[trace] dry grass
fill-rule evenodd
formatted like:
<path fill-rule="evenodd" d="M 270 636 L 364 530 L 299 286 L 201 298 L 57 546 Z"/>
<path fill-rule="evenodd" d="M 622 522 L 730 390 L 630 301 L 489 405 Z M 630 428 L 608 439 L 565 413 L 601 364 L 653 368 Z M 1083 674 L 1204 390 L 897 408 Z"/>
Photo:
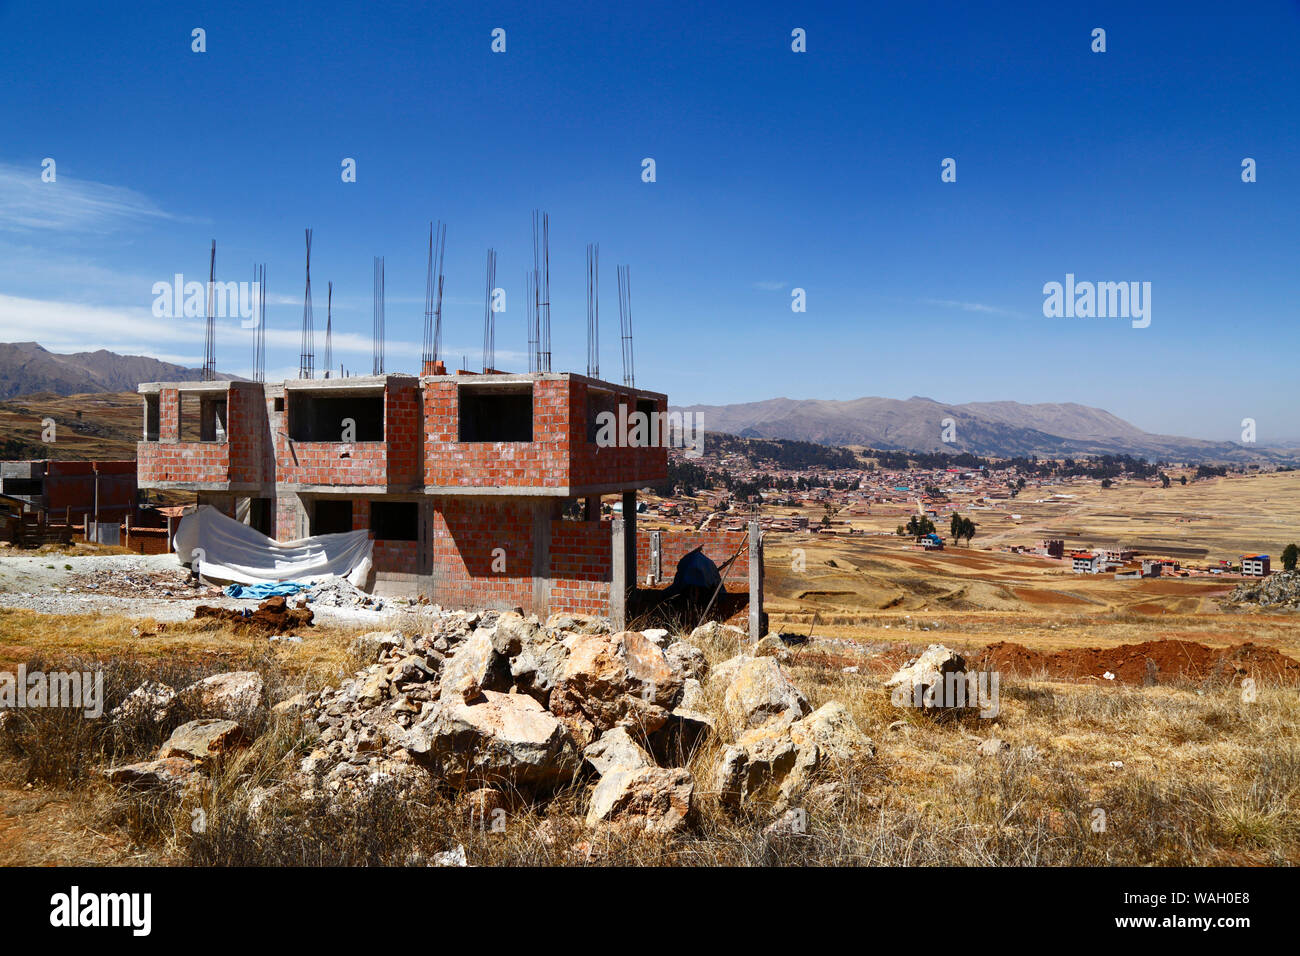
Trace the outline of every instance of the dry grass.
<path fill-rule="evenodd" d="M 697 818 L 688 832 L 672 841 L 641 838 L 581 824 L 591 780 L 576 783 L 545 804 L 516 803 L 499 831 L 471 818 L 462 795 L 434 788 L 407 799 L 381 786 L 360 801 L 306 801 L 283 782 L 312 745 L 294 720 L 267 720 L 253 745 L 214 769 L 210 791 L 182 799 L 119 793 L 93 773 L 103 764 L 150 756 L 170 728 L 111 728 L 73 713 L 40 712 L 36 725 L 9 742 L 0 769 L 0 862 L 142 862 L 205 865 L 399 865 L 428 862 L 434 854 L 462 845 L 471 863 L 486 865 L 1130 865 L 1283 864 L 1300 862 L 1300 707 L 1294 689 L 1262 688 L 1255 703 L 1243 703 L 1239 690 L 1165 686 L 1142 688 L 1003 680 L 999 717 L 938 722 L 892 707 L 878 674 L 847 674 L 816 651 L 794 651 L 785 667 L 815 707 L 832 699 L 844 703 L 879 748 L 875 759 L 826 771 L 819 782 L 838 785 L 806 803 L 806 834 L 766 835 L 772 812 L 733 813 L 720 806 L 711 788 L 713 768 L 735 729 L 725 726 L 686 761 L 696 780 Z M 109 706 L 147 676 L 176 684 L 216 670 L 250 666 L 265 674 L 273 701 L 355 669 L 345 650 L 350 633 L 321 634 L 283 649 L 196 624 L 129 641 L 131 621 L 41 618 L 42 667 L 62 640 L 79 654 L 106 658 Z M 992 734 L 1011 747 L 1000 757 L 981 757 L 975 745 Z M 21 613 L 0 615 L 0 634 L 12 641 Z M 737 648 L 725 642 L 704 649 L 715 664 Z M 721 687 L 705 685 L 713 713 L 721 714 Z M 1105 832 L 1094 832 L 1097 808 L 1105 813 Z M 195 809 L 202 809 L 206 827 L 194 832 Z"/>

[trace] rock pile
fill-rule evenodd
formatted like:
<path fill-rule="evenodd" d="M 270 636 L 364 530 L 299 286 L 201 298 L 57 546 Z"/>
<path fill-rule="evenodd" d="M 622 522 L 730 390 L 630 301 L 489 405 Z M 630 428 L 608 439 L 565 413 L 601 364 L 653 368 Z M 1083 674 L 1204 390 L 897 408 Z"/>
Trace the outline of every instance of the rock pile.
<path fill-rule="evenodd" d="M 1300 571 L 1282 571 L 1270 575 L 1258 582 L 1242 583 L 1235 587 L 1225 601 L 1230 604 L 1256 604 L 1262 607 L 1291 610 L 1300 609 Z"/>
<path fill-rule="evenodd" d="M 358 636 L 350 649 L 363 666 L 339 686 L 278 704 L 272 710 L 299 718 L 314 744 L 287 783 L 308 799 L 362 797 L 382 783 L 412 794 L 431 786 L 464 796 L 470 813 L 484 819 L 517 801 L 544 799 L 579 782 L 593 783 L 585 815 L 586 824 L 660 837 L 688 828 L 697 811 L 696 782 L 687 765 L 702 745 L 722 732 L 732 741 L 712 765 L 713 787 L 727 808 L 784 810 L 800 805 L 821 769 L 874 757 L 874 746 L 841 704 L 831 702 L 814 711 L 774 656 L 737 655 L 711 671 L 698 641 L 716 647 L 733 635 L 700 629 L 684 642 L 661 632 L 612 631 L 599 619 L 557 614 L 544 621 L 517 613 L 437 611 L 422 634 L 378 630 Z M 153 762 L 110 770 L 109 778 L 128 786 L 172 786 L 207 767 L 216 755 L 244 745 L 249 709 L 262 706 L 261 689 L 244 675 L 219 675 L 178 694 L 158 684 L 143 685 L 118 710 L 164 716 L 177 695 L 200 702 L 203 718 L 178 728 Z"/>
<path fill-rule="evenodd" d="M 343 577 L 335 576 L 321 581 L 302 593 L 308 603 L 329 607 L 351 609 L 365 609 L 379 611 L 385 609 L 386 603 L 383 599 L 367 593 L 353 585 Z"/>
<path fill-rule="evenodd" d="M 210 769 L 215 758 L 247 745 L 250 737 L 248 726 L 265 710 L 264 682 L 257 672 L 244 671 L 219 674 L 198 681 L 178 691 L 162 683 L 149 681 L 134 690 L 109 716 L 116 722 L 141 721 L 163 724 L 170 718 L 180 719 L 187 711 L 204 715 L 176 728 L 162 746 L 154 760 L 112 767 L 103 772 L 110 782 L 137 789 L 179 790 L 200 782 L 201 772 Z"/>

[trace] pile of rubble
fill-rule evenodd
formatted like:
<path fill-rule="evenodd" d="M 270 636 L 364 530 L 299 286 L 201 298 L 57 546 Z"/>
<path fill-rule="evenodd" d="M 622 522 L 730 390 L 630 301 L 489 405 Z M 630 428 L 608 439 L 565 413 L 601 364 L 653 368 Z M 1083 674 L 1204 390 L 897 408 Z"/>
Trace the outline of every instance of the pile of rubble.
<path fill-rule="evenodd" d="M 308 603 L 327 607 L 347 609 L 362 609 L 382 612 L 386 605 L 385 601 L 358 588 L 342 577 L 336 576 L 318 582 L 302 594 Z"/>
<path fill-rule="evenodd" d="M 116 569 L 112 570 L 96 570 L 78 575 L 68 591 L 89 591 L 104 595 L 120 597 L 168 598 L 174 597 L 185 598 L 220 596 L 220 590 L 198 582 L 185 569 L 157 571 L 126 571 Z"/>
<path fill-rule="evenodd" d="M 269 635 L 280 635 L 311 626 L 315 614 L 301 600 L 291 607 L 286 597 L 276 595 L 262 601 L 255 610 L 247 608 L 231 608 L 203 605 L 196 606 L 194 613 L 194 619 L 212 618 L 226 622 L 238 629 Z"/>
<path fill-rule="evenodd" d="M 1294 610 L 1300 608 L 1300 571 L 1282 571 L 1270 575 L 1258 582 L 1243 583 L 1235 587 L 1226 599 L 1227 604 L 1254 604 L 1267 608 L 1285 610 Z"/>
<path fill-rule="evenodd" d="M 805 696 L 787 679 L 775 656 L 783 646 L 778 639 L 725 661 L 710 673 L 703 651 L 692 641 L 723 637 L 742 645 L 746 636 L 738 629 L 710 623 L 686 640 L 671 641 L 664 630 L 611 632 L 597 619 L 555 615 L 544 623 L 509 611 L 502 614 L 449 614 L 428 634 L 375 632 L 358 637 L 355 651 L 374 662 L 338 688 L 328 688 L 307 704 L 307 714 L 321 731 L 319 745 L 302 763 L 299 785 L 324 796 L 358 792 L 385 780 L 403 786 L 428 780 L 470 794 L 474 806 L 500 806 L 514 797 L 542 798 L 577 781 L 595 778 L 586 816 L 587 825 L 607 824 L 654 834 L 672 833 L 688 825 L 694 813 L 696 782 L 685 766 L 693 753 L 721 727 L 735 738 L 716 764 L 710 784 L 725 805 L 737 809 L 769 804 L 779 811 L 795 804 L 812 787 L 814 773 L 839 761 L 871 758 L 875 749 L 841 704 L 831 703 L 812 714 Z M 722 713 L 716 717 L 707 711 L 705 682 L 724 690 Z"/>
<path fill-rule="evenodd" d="M 702 745 L 714 738 L 723 746 L 708 766 L 706 787 L 727 809 L 787 814 L 797 807 L 835 799 L 841 784 L 826 780 L 825 769 L 874 758 L 875 748 L 842 704 L 831 701 L 815 711 L 780 666 L 785 646 L 774 636 L 710 669 L 701 645 L 746 647 L 746 635 L 740 629 L 710 622 L 682 641 L 661 630 L 611 632 L 601 619 L 556 614 L 544 622 L 515 613 L 441 611 L 424 634 L 378 631 L 359 635 L 351 649 L 366 665 L 339 686 L 277 704 L 275 710 L 299 715 L 315 744 L 286 784 L 307 799 L 347 800 L 385 783 L 414 794 L 431 785 L 466 796 L 481 815 L 520 801 L 543 800 L 576 783 L 592 783 L 585 823 L 658 836 L 688 828 L 696 812 L 696 780 L 687 766 Z M 239 719 L 205 712 L 205 719 L 180 728 L 151 764 L 110 770 L 110 778 L 139 785 L 143 778 L 200 770 L 207 755 L 246 744 Z M 147 686 L 136 692 L 143 707 L 167 695 Z"/>

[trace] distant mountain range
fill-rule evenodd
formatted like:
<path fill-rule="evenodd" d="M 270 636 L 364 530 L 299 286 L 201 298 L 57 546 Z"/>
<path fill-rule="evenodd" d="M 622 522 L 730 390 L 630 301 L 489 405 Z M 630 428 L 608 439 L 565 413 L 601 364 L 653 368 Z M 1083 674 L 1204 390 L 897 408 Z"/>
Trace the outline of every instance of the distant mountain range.
<path fill-rule="evenodd" d="M 917 396 L 904 400 L 870 397 L 847 401 L 774 399 L 735 405 L 691 405 L 676 410 L 700 413 L 705 431 L 754 438 L 778 438 L 832 445 L 861 445 L 883 450 L 962 452 L 1001 457 L 1036 454 L 1047 457 L 1110 453 L 1177 461 L 1210 461 L 1233 462 L 1295 460 L 1297 448 L 1265 448 L 1148 433 L 1102 409 L 1076 404 L 1025 404 L 1009 401 L 952 405 Z M 142 381 L 200 381 L 201 370 L 134 355 L 121 355 L 107 350 L 70 354 L 51 353 L 35 342 L 0 343 L 0 400 L 38 393 L 68 394 L 133 392 Z M 950 442 L 944 442 L 945 419 L 951 419 Z M 237 376 L 218 374 L 220 380 L 238 380 Z"/>
<path fill-rule="evenodd" d="M 51 353 L 36 342 L 0 343 L 0 399 L 39 393 L 67 395 L 101 392 L 133 392 L 141 382 L 162 381 L 201 381 L 202 369 L 188 368 L 144 356 L 122 355 L 105 350 L 70 354 Z M 218 374 L 218 379 L 227 380 L 237 377 Z"/>
<path fill-rule="evenodd" d="M 877 449 L 980 454 L 999 457 L 1026 456 L 1058 457 L 1111 453 L 1173 461 L 1206 461 L 1237 462 L 1290 460 L 1295 452 L 1148 433 L 1106 411 L 1074 403 L 1052 404 L 1024 404 L 1010 401 L 949 404 L 915 396 L 906 400 L 870 397 L 847 401 L 774 399 L 744 404 L 684 406 L 673 410 L 699 413 L 705 432 L 726 433 L 743 437 L 799 440 L 831 445 L 859 445 Z M 943 441 L 949 420 L 948 434 L 952 442 Z"/>

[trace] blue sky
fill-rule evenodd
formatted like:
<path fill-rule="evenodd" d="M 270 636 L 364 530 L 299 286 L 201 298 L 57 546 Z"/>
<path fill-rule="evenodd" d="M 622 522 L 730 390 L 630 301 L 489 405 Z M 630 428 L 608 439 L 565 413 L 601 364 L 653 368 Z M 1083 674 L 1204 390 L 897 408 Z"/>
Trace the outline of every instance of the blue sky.
<path fill-rule="evenodd" d="M 1214 4 L 968 4 L 817 5 L 587 4 L 310 4 L 285 14 L 261 3 L 36 6 L 0 3 L 0 341 L 36 339 L 57 352 L 101 347 L 199 365 L 203 322 L 152 317 L 152 285 L 177 273 L 205 280 L 209 241 L 218 240 L 218 278 L 247 280 L 256 261 L 269 266 L 268 378 L 296 372 L 303 283 L 303 228 L 314 228 L 312 273 L 319 363 L 327 280 L 335 282 L 335 362 L 369 370 L 372 256 L 386 256 L 389 369 L 418 369 L 428 221 L 448 223 L 443 341 L 449 355 L 479 366 L 485 249 L 495 247 L 508 310 L 497 317 L 498 366 L 526 368 L 523 280 L 531 261 L 531 210 L 550 213 L 554 368 L 585 371 L 585 243 L 602 244 L 602 373 L 620 378 L 615 264 L 632 265 L 637 381 L 680 403 L 923 395 L 943 401 L 1072 401 L 1103 407 L 1153 432 L 1237 439 L 1243 416 L 1257 419 L 1260 443 L 1300 437 L 1295 407 L 1300 229 L 1300 3 Z M 1133 330 L 1127 320 L 1044 318 L 1042 285 L 1070 273 L 1082 280 L 1151 282 L 1151 327 Z M 218 338 L 218 367 L 248 373 L 252 334 L 231 324 Z M 207 30 L 207 53 L 190 52 L 192 28 Z M 341 182 L 342 158 L 357 159 L 357 183 Z M 957 159 L 957 182 L 939 181 L 944 157 Z M 1242 158 L 1257 160 L 1258 182 L 1241 182 Z M 507 52 L 490 52 L 492 28 L 506 29 Z M 1106 29 L 1107 52 L 1090 51 L 1092 28 Z M 807 53 L 791 52 L 793 28 L 807 30 Z M 43 158 L 56 159 L 57 182 L 40 182 Z M 642 158 L 656 159 L 657 182 L 641 182 Z M 807 313 L 791 312 L 792 289 L 806 289 Z"/>

